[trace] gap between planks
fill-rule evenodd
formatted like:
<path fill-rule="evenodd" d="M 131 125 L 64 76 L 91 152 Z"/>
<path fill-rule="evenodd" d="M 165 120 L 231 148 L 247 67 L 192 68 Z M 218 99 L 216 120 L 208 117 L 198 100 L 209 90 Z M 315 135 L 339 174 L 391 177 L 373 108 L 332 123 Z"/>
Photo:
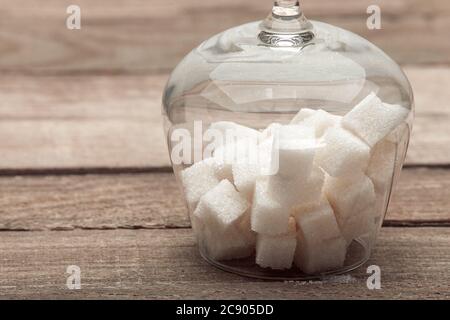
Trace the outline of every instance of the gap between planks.
<path fill-rule="evenodd" d="M 133 174 L 164 173 L 172 173 L 173 171 L 172 167 L 161 166 L 163 167 L 94 167 L 72 168 L 42 168 L 44 169 L 36 168 L 12 169 L 0 169 L 0 177 L 25 176 L 42 176 L 87 175 L 95 174 L 93 175 Z M 441 169 L 450 170 L 450 164 L 409 164 L 405 163 L 402 169 L 418 169 L 422 168 L 431 169 Z"/>
<path fill-rule="evenodd" d="M 161 76 L 95 76 L 45 77 L 5 76 L 0 83 L 0 135 L 9 137 L 0 141 L 0 149 L 2 153 L 0 160 L 0 172 L 9 173 L 21 173 L 13 170 L 22 170 L 24 174 L 32 169 L 42 170 L 53 169 L 72 171 L 76 173 L 81 168 L 94 168 L 107 172 L 112 168 L 124 168 L 125 172 L 135 168 L 157 167 L 161 168 L 170 166 L 165 138 L 162 127 L 161 106 L 161 95 L 168 75 Z M 450 163 L 450 154 L 448 146 L 450 142 L 448 122 L 450 115 L 448 104 L 450 96 L 442 87 L 450 83 L 450 68 L 430 68 L 406 66 L 405 70 L 411 80 L 414 89 L 416 101 L 416 117 L 406 164 L 429 165 L 445 165 Z"/>
<path fill-rule="evenodd" d="M 0 231 L 59 231 L 82 230 L 155 229 L 188 229 L 190 225 L 185 205 L 180 191 L 173 174 L 164 172 L 151 172 L 153 173 L 117 174 L 57 175 L 0 177 L 0 188 L 2 192 L 0 199 Z M 393 193 L 393 196 L 385 222 L 386 227 L 450 227 L 450 170 L 435 168 L 405 168 Z"/>

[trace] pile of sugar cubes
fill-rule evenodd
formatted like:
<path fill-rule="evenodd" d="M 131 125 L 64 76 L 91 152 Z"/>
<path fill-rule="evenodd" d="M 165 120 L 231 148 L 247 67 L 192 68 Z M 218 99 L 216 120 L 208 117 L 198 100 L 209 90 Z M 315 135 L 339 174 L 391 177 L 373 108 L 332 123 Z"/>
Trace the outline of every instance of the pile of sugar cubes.
<path fill-rule="evenodd" d="M 210 258 L 218 261 L 243 258 L 255 256 L 255 261 L 260 267 L 281 270 L 296 267 L 308 274 L 315 274 L 343 267 L 348 245 L 356 238 L 374 231 L 384 212 L 384 207 L 392 179 L 396 156 L 396 141 L 393 137 L 394 130 L 406 121 L 409 111 L 401 106 L 384 103 L 373 92 L 343 117 L 330 114 L 322 110 L 301 109 L 288 125 L 272 124 L 262 132 L 231 122 L 215 122 L 210 127 L 221 131 L 232 130 L 238 138 L 232 143 L 225 143 L 214 150 L 213 156 L 196 163 L 181 172 L 181 179 L 191 215 L 191 220 L 200 245 Z M 249 161 L 249 149 L 257 150 L 260 157 L 258 162 Z"/>

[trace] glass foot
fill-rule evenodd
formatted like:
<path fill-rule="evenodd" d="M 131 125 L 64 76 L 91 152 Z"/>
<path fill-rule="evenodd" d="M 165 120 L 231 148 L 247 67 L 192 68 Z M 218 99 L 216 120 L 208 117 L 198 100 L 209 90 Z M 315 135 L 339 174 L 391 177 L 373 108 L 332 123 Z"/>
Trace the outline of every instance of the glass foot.
<path fill-rule="evenodd" d="M 361 239 L 355 239 L 350 245 L 347 251 L 346 259 L 343 267 L 336 270 L 325 272 L 320 274 L 312 275 L 306 274 L 295 267 L 288 270 L 273 270 L 269 268 L 262 268 L 255 264 L 255 258 L 254 256 L 243 259 L 239 259 L 226 261 L 217 261 L 210 259 L 201 249 L 200 252 L 201 256 L 209 263 L 215 267 L 227 272 L 233 273 L 241 276 L 258 279 L 280 281 L 301 281 L 320 280 L 329 277 L 344 274 L 356 269 L 365 263 L 370 258 L 370 251 L 369 247 L 365 241 Z"/>

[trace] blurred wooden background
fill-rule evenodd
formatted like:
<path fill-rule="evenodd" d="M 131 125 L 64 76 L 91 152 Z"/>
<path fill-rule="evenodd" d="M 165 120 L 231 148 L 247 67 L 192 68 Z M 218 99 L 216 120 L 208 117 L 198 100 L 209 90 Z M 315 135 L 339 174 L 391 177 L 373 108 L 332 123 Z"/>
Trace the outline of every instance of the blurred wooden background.
<path fill-rule="evenodd" d="M 1 54 L 0 68 L 7 71 L 44 74 L 66 74 L 125 73 L 130 74 L 167 73 L 191 49 L 210 36 L 227 28 L 247 22 L 264 18 L 269 12 L 271 0 L 216 0 L 212 1 L 190 0 L 127 0 L 45 0 L 0 0 Z M 342 1 L 324 0 L 319 1 L 305 0 L 303 4 L 304 11 L 309 18 L 328 22 L 353 31 L 369 39 L 387 51 L 395 59 L 404 63 L 415 64 L 420 63 L 437 64 L 450 62 L 448 34 L 450 27 L 450 2 L 443 0 L 346 0 Z M 82 28 L 79 32 L 65 29 L 66 9 L 70 4 L 80 5 L 82 15 Z M 379 5 L 382 11 L 382 30 L 372 31 L 366 28 L 367 7 L 373 4 Z"/>
<path fill-rule="evenodd" d="M 449 298 L 450 232 L 450 93 L 450 2 L 446 0 L 340 0 L 303 0 L 303 8 L 308 17 L 352 30 L 377 44 L 401 64 L 411 81 L 416 95 L 416 119 L 407 163 L 389 211 L 379 242 L 370 263 L 381 265 L 383 272 L 383 291 L 366 290 L 364 267 L 352 274 L 349 281 L 324 284 L 317 283 L 297 284 L 248 280 L 216 270 L 203 262 L 197 253 L 184 206 L 170 169 L 161 126 L 160 103 L 163 87 L 171 70 L 183 56 L 209 36 L 235 25 L 264 18 L 270 9 L 271 0 L 224 1 L 116 0 L 0 0 L 0 297 L 11 298 L 29 297 L 182 298 L 271 298 L 334 297 Z M 66 288 L 65 268 L 72 263 L 82 268 L 82 291 L 71 291 Z M 68 30 L 65 25 L 66 9 L 71 3 L 81 6 L 82 30 Z M 366 8 L 377 3 L 382 9 L 382 30 L 368 30 Z"/>

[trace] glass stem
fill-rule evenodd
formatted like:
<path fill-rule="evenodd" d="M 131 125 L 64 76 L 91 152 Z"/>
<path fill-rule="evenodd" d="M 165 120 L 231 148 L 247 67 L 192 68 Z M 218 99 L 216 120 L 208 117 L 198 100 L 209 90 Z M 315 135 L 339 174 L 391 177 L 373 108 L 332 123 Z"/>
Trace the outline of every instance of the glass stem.
<path fill-rule="evenodd" d="M 272 10 L 272 16 L 282 19 L 284 18 L 287 19 L 296 19 L 301 15 L 300 4 L 299 6 L 299 1 L 295 0 L 278 0 L 280 1 L 275 1 Z"/>
<path fill-rule="evenodd" d="M 260 33 L 259 38 L 264 44 L 272 46 L 302 46 L 309 42 L 314 38 L 313 27 L 311 23 L 307 20 L 302 11 L 298 0 L 279 0 L 275 1 L 271 12 L 261 25 L 262 32 Z"/>

